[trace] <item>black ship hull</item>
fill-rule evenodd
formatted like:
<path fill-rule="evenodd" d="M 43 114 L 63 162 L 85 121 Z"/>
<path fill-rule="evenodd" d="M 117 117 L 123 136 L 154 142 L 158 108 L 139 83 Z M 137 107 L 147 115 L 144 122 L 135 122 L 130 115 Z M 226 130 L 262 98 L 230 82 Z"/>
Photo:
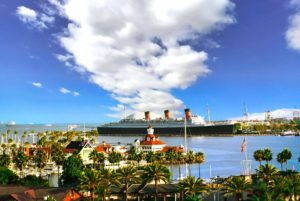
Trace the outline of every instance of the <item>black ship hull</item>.
<path fill-rule="evenodd" d="M 234 131 L 234 125 L 213 125 L 209 126 L 187 126 L 187 135 L 189 136 L 204 135 L 233 135 Z M 146 131 L 147 127 L 116 127 L 106 126 L 102 126 L 97 128 L 98 131 L 100 135 L 118 135 L 122 136 L 137 135 L 144 135 Z M 155 134 L 162 136 L 170 136 L 183 135 L 184 133 L 184 127 L 154 127 L 155 131 Z"/>

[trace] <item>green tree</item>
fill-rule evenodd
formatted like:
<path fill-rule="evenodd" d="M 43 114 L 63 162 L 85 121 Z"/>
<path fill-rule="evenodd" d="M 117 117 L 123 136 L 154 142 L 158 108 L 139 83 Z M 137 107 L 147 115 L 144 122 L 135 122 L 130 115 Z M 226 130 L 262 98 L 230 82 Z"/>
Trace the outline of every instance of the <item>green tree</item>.
<path fill-rule="evenodd" d="M 149 163 L 153 163 L 155 160 L 154 152 L 151 151 L 147 153 L 145 157 L 145 158 L 148 164 Z"/>
<path fill-rule="evenodd" d="M 59 179 L 60 175 L 59 173 L 60 167 L 62 167 L 64 163 L 65 159 L 65 155 L 63 151 L 63 148 L 58 144 L 54 144 L 52 147 L 51 159 L 54 161 L 57 167 L 58 182 L 59 184 Z"/>
<path fill-rule="evenodd" d="M 42 172 L 43 169 L 46 165 L 48 159 L 47 156 L 46 152 L 43 150 L 37 150 L 34 156 L 34 161 L 36 165 L 40 171 L 40 178 L 42 175 L 41 176 Z"/>
<path fill-rule="evenodd" d="M 92 169 L 90 169 L 86 168 L 82 173 L 80 179 L 80 189 L 82 190 L 86 190 L 90 192 L 90 200 L 93 201 L 95 197 L 95 193 L 98 188 L 99 188 L 101 180 L 100 181 L 101 176 L 99 171 Z"/>
<path fill-rule="evenodd" d="M 258 176 L 262 179 L 268 184 L 269 184 L 270 180 L 271 182 L 272 177 L 278 173 L 278 169 L 271 164 L 264 164 L 266 165 L 261 165 L 256 171 Z"/>
<path fill-rule="evenodd" d="M 267 165 L 273 158 L 273 154 L 271 150 L 272 149 L 267 148 L 263 150 L 263 160 L 266 161 Z"/>
<path fill-rule="evenodd" d="M 61 178 L 61 183 L 65 186 L 75 185 L 79 183 L 79 179 L 81 175 L 81 173 L 83 169 L 83 163 L 81 158 L 77 155 L 74 155 L 74 154 L 66 158 L 68 159 L 64 161 L 63 166 L 63 172 Z"/>
<path fill-rule="evenodd" d="M 103 153 L 99 152 L 97 155 L 97 160 L 96 158 L 97 163 L 100 163 L 100 165 L 104 165 L 104 163 L 106 159 L 106 157 Z"/>
<path fill-rule="evenodd" d="M 194 197 L 198 200 L 200 200 L 203 194 L 204 194 L 208 193 L 209 189 L 208 189 L 207 185 L 204 184 L 204 180 L 190 176 L 188 176 L 188 177 L 182 180 L 178 183 L 178 188 L 185 196 L 185 201 L 187 197 Z"/>
<path fill-rule="evenodd" d="M 145 167 L 144 169 L 143 178 L 146 180 L 144 181 L 150 182 L 154 181 L 155 183 L 155 201 L 157 200 L 158 192 L 158 182 L 161 181 L 166 182 L 166 183 L 170 181 L 170 176 L 171 174 L 169 170 L 166 166 L 159 164 L 155 163 Z"/>
<path fill-rule="evenodd" d="M 89 159 L 93 161 L 93 167 L 95 170 L 95 164 L 98 158 L 98 152 L 94 149 L 91 153 L 90 151 L 89 158 Z"/>
<path fill-rule="evenodd" d="M 166 159 L 170 165 L 171 169 L 171 172 L 173 172 L 173 165 L 176 161 L 177 157 L 177 154 L 175 150 L 171 149 L 167 151 L 165 155 Z"/>
<path fill-rule="evenodd" d="M 135 147 L 131 147 L 131 148 L 128 153 L 127 156 L 127 160 L 136 160 L 136 158 L 138 154 Z"/>
<path fill-rule="evenodd" d="M 144 157 L 146 157 L 144 152 L 141 152 L 136 155 L 136 160 L 139 167 L 140 162 L 146 158 Z"/>
<path fill-rule="evenodd" d="M 119 167 L 119 164 L 122 159 L 123 158 L 121 154 L 114 151 L 110 153 L 108 157 L 108 161 L 113 164 L 117 164 Z"/>
<path fill-rule="evenodd" d="M 295 201 L 297 200 L 297 196 L 299 196 L 300 192 L 300 175 L 293 173 L 295 174 L 291 174 L 286 177 L 285 180 L 283 188 L 283 190 L 285 197 L 289 199 L 289 201 L 295 200 Z"/>
<path fill-rule="evenodd" d="M 236 196 L 235 197 L 235 200 L 240 201 L 238 200 L 242 200 L 242 194 L 243 192 L 248 190 L 251 189 L 251 184 L 245 180 L 246 179 L 242 176 L 234 176 L 230 178 L 224 183 L 225 192 L 224 193 L 225 196 L 232 195 Z"/>
<path fill-rule="evenodd" d="M 288 169 L 288 159 L 289 161 L 292 157 L 292 153 L 289 149 L 285 148 L 281 153 L 282 156 L 286 165 L 286 172 Z"/>
<path fill-rule="evenodd" d="M 6 142 L 8 142 L 7 139 L 8 137 L 10 139 L 11 138 L 10 133 L 11 135 L 11 130 L 9 129 L 7 129 L 6 134 Z"/>
<path fill-rule="evenodd" d="M 205 162 L 205 157 L 204 153 L 200 152 L 196 152 L 198 153 L 195 153 L 195 163 L 198 163 L 199 174 L 199 178 L 201 178 L 201 174 L 200 167 L 201 169 L 201 164 Z"/>
<path fill-rule="evenodd" d="M 24 177 L 25 178 L 20 179 L 20 184 L 23 186 L 27 186 L 34 187 L 32 186 L 39 187 L 49 187 L 49 183 L 48 180 L 44 179 L 40 177 L 38 177 L 34 175 L 28 175 Z"/>
<path fill-rule="evenodd" d="M 14 161 L 16 166 L 20 171 L 20 175 L 22 176 L 23 175 L 22 171 L 24 167 L 25 167 L 28 162 L 28 158 L 24 153 L 24 152 L 20 150 L 19 149 L 17 153 Z"/>
<path fill-rule="evenodd" d="M 259 162 L 259 165 L 261 165 L 262 160 L 263 162 L 264 156 L 264 151 L 260 149 L 255 151 L 254 152 L 253 156 L 255 160 Z"/>
<path fill-rule="evenodd" d="M 179 165 L 178 166 L 179 180 L 181 180 L 181 164 L 184 163 L 185 159 L 184 160 L 184 156 L 182 152 L 178 152 L 177 154 L 176 161 Z"/>
<path fill-rule="evenodd" d="M 154 161 L 157 162 L 161 162 L 163 159 L 163 153 L 159 152 L 155 152 L 154 155 Z"/>
<path fill-rule="evenodd" d="M 3 185 L 13 184 L 17 184 L 18 180 L 18 176 L 13 172 L 7 168 L 5 167 L 0 167 L 0 184 Z"/>
<path fill-rule="evenodd" d="M 106 196 L 108 192 L 110 187 L 114 185 L 117 186 L 121 185 L 120 184 L 120 182 L 117 176 L 113 170 L 111 169 L 106 169 L 102 166 L 101 166 L 99 171 L 101 176 L 100 179 L 100 187 L 102 195 L 102 200 L 104 201 L 106 200 Z"/>
<path fill-rule="evenodd" d="M 9 155 L 4 152 L 1 156 L 0 154 L 0 167 L 8 167 L 10 165 L 11 161 L 11 160 L 9 156 Z"/>
<path fill-rule="evenodd" d="M 140 177 L 137 173 L 137 169 L 135 167 L 129 166 L 125 166 L 127 167 L 119 168 L 117 171 L 117 176 L 125 186 L 125 200 L 127 201 L 128 199 L 128 189 L 131 184 L 135 184 L 140 182 L 141 181 Z"/>
<path fill-rule="evenodd" d="M 283 164 L 285 161 L 284 157 L 283 156 L 281 151 L 279 154 L 278 152 L 276 159 L 279 164 L 280 162 L 281 168 L 281 172 L 283 169 Z"/>
<path fill-rule="evenodd" d="M 14 136 L 15 140 L 15 143 L 17 143 L 18 137 L 18 131 L 16 129 L 14 132 L 15 138 Z"/>
<path fill-rule="evenodd" d="M 191 176 L 191 163 L 192 165 L 195 161 L 195 156 L 193 151 L 189 150 L 186 155 L 185 158 L 185 162 L 188 164 L 189 176 Z"/>

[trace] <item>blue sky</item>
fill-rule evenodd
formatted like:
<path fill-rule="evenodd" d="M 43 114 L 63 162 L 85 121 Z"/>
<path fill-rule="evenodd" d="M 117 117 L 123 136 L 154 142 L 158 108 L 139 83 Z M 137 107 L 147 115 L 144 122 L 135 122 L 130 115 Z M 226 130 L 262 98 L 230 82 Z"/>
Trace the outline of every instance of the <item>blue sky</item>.
<path fill-rule="evenodd" d="M 133 14 L 128 11 L 122 17 L 114 16 L 118 11 L 117 1 L 106 2 L 101 6 L 92 5 L 97 1 L 76 1 L 71 0 L 67 3 L 51 0 L 43 2 L 21 1 L 0 1 L 0 55 L 0 122 L 14 121 L 24 123 L 105 122 L 122 115 L 124 105 L 129 112 L 152 110 L 156 112 L 170 109 L 179 115 L 184 107 L 192 108 L 194 114 L 205 116 L 207 103 L 211 107 L 212 119 L 224 119 L 243 115 L 243 104 L 247 103 L 250 112 L 260 112 L 284 108 L 299 108 L 300 98 L 299 88 L 300 64 L 299 44 L 300 20 L 297 21 L 299 1 L 268 0 L 236 1 L 217 0 L 209 1 L 203 6 L 191 1 L 185 1 L 187 8 L 177 4 L 183 11 L 179 12 L 176 6 L 166 4 L 163 8 L 157 8 L 155 2 L 149 6 L 149 14 L 139 10 Z M 114 37 L 119 31 L 117 25 L 126 23 L 135 25 L 138 31 L 125 33 L 124 37 Z M 154 37 L 159 38 L 167 50 L 152 42 Z M 136 1 L 131 1 L 125 8 L 138 9 Z M 132 64 L 132 59 L 139 59 L 143 64 Z M 204 7 L 212 11 L 200 13 Z M 200 10 L 194 11 L 189 9 L 198 6 Z M 169 16 L 159 15 L 170 12 L 174 13 Z M 126 57 L 120 56 L 120 52 L 126 52 Z M 140 17 L 145 23 L 136 22 Z M 156 17 L 162 20 L 150 20 Z M 131 62 L 126 58 L 130 54 Z M 108 7 L 115 12 L 108 12 Z M 70 24 L 76 27 L 72 30 Z M 192 24 L 191 19 L 196 19 Z"/>

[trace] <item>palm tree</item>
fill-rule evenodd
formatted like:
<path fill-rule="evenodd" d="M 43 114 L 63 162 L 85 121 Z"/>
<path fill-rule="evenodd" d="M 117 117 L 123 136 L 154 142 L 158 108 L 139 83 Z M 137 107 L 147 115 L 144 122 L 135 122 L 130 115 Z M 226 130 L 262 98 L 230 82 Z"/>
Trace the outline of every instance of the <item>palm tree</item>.
<path fill-rule="evenodd" d="M 119 168 L 117 171 L 117 176 L 125 186 L 125 200 L 127 201 L 128 199 L 128 191 L 129 185 L 139 183 L 141 181 L 140 177 L 137 173 L 137 169 L 135 167 L 131 166 L 125 166 L 127 167 Z"/>
<path fill-rule="evenodd" d="M 82 173 L 80 179 L 80 189 L 82 190 L 86 190 L 90 192 L 90 200 L 93 201 L 95 196 L 94 195 L 94 194 L 99 187 L 100 186 L 101 178 L 100 172 L 96 170 L 92 169 L 90 169 L 86 168 Z"/>
<path fill-rule="evenodd" d="M 173 164 L 175 163 L 177 155 L 176 151 L 172 149 L 171 149 L 167 151 L 165 155 L 166 159 L 170 164 L 171 169 L 171 173 L 173 173 Z"/>
<path fill-rule="evenodd" d="M 248 190 L 251 189 L 251 184 L 245 180 L 246 179 L 242 176 L 234 176 L 230 178 L 224 183 L 225 192 L 224 195 L 226 196 L 231 195 L 235 195 L 235 198 L 237 201 L 242 200 L 242 194 L 243 192 Z"/>
<path fill-rule="evenodd" d="M 276 159 L 279 164 L 280 162 L 281 168 L 281 172 L 283 169 L 283 163 L 285 162 L 284 158 L 282 154 L 282 152 L 281 152 L 277 154 L 277 158 Z"/>
<path fill-rule="evenodd" d="M 46 165 L 48 159 L 47 156 L 46 152 L 43 150 L 37 150 L 36 155 L 35 153 L 34 160 L 36 165 L 40 171 L 40 178 L 41 176 L 42 170 Z"/>
<path fill-rule="evenodd" d="M 181 180 L 181 165 L 184 161 L 184 157 L 182 152 L 178 152 L 176 158 L 176 162 L 177 162 L 179 166 L 177 167 L 179 167 L 178 172 L 179 170 L 178 174 L 179 172 L 179 180 Z"/>
<path fill-rule="evenodd" d="M 106 199 L 106 194 L 107 194 L 109 189 L 112 185 L 116 185 L 119 186 L 120 184 L 120 182 L 116 175 L 112 169 L 106 169 L 102 166 L 101 166 L 99 171 L 100 177 L 100 187 L 102 191 L 102 200 L 105 201 Z"/>
<path fill-rule="evenodd" d="M 195 162 L 195 156 L 193 152 L 194 151 L 189 150 L 186 155 L 185 157 L 185 161 L 188 165 L 189 169 L 188 167 L 189 171 L 189 176 L 191 176 L 191 164 Z"/>
<path fill-rule="evenodd" d="M 97 163 L 100 163 L 100 165 L 103 165 L 106 159 L 106 156 L 102 153 L 101 152 L 97 154 L 97 160 L 96 158 Z"/>
<path fill-rule="evenodd" d="M 297 200 L 297 196 L 299 196 L 300 192 L 300 175 L 298 174 L 290 174 L 285 178 L 284 187 L 284 191 L 283 189 L 286 198 L 289 198 L 290 201 L 295 200 L 295 201 Z"/>
<path fill-rule="evenodd" d="M 3 155 L 6 151 L 7 145 L 3 143 L 4 144 L 1 144 L 2 151 Z"/>
<path fill-rule="evenodd" d="M 161 162 L 163 158 L 163 153 L 159 152 L 155 152 L 154 155 L 154 161 L 157 162 Z"/>
<path fill-rule="evenodd" d="M 267 148 L 263 150 L 263 160 L 265 160 L 267 164 L 273 159 L 273 154 L 271 150 L 272 149 Z"/>
<path fill-rule="evenodd" d="M 170 181 L 170 174 L 171 174 L 169 170 L 166 166 L 160 164 L 154 163 L 156 164 L 152 164 L 144 168 L 143 179 L 144 177 L 145 181 L 150 182 L 154 181 L 155 183 L 155 190 L 156 188 L 155 195 L 155 201 L 157 200 L 158 192 L 158 182 L 161 181 L 166 182 L 166 183 Z"/>
<path fill-rule="evenodd" d="M 182 192 L 187 196 L 196 197 L 198 198 L 199 196 L 205 194 L 203 193 L 208 193 L 209 190 L 207 186 L 204 184 L 204 180 L 190 176 L 188 176 L 188 177 L 182 180 L 178 183 L 178 189 Z"/>
<path fill-rule="evenodd" d="M 258 150 L 256 150 L 253 155 L 254 159 L 259 162 L 259 165 L 261 165 L 261 161 L 263 161 L 264 157 L 264 151 L 260 149 Z"/>
<path fill-rule="evenodd" d="M 94 149 L 91 153 L 90 151 L 89 158 L 89 159 L 93 161 L 93 167 L 95 170 L 95 164 L 97 160 L 98 156 L 98 152 Z"/>
<path fill-rule="evenodd" d="M 198 153 L 195 153 L 195 162 L 198 163 L 199 171 L 199 178 L 201 178 L 201 174 L 200 169 L 201 164 L 205 162 L 205 157 L 204 153 L 200 152 L 196 152 Z"/>
<path fill-rule="evenodd" d="M 115 163 L 119 166 L 120 161 L 122 160 L 122 156 L 121 154 L 114 151 L 110 153 L 108 157 L 108 161 L 111 163 L 115 164 Z"/>
<path fill-rule="evenodd" d="M 288 168 L 288 163 L 287 165 L 288 159 L 289 161 L 292 157 L 292 154 L 290 150 L 286 148 L 281 152 L 283 158 L 286 165 L 286 172 Z"/>
<path fill-rule="evenodd" d="M 16 167 L 20 170 L 22 176 L 22 171 L 24 167 L 25 167 L 28 162 L 28 158 L 24 153 L 23 151 L 19 150 L 16 155 L 15 159 L 14 163 L 15 162 Z"/>
<path fill-rule="evenodd" d="M 30 132 L 32 135 L 32 144 L 36 143 L 34 142 L 35 140 L 34 141 L 34 136 L 35 132 L 33 128 Z"/>
<path fill-rule="evenodd" d="M 278 169 L 271 164 L 265 164 L 267 165 L 263 165 L 259 167 L 256 171 L 257 171 L 257 175 L 261 178 L 262 178 L 268 185 L 272 177 L 278 173 Z"/>
<path fill-rule="evenodd" d="M 65 160 L 65 155 L 62 148 L 59 144 L 54 144 L 52 147 L 51 159 L 54 161 L 57 167 L 58 173 L 57 171 L 58 177 L 58 183 L 59 181 L 59 174 L 60 166 L 61 168 Z"/>
<path fill-rule="evenodd" d="M 155 161 L 155 159 L 154 152 L 151 151 L 146 154 L 145 158 L 147 162 L 147 163 L 151 163 Z"/>
<path fill-rule="evenodd" d="M 11 138 L 11 135 L 10 137 L 11 130 L 9 129 L 7 129 L 6 134 L 6 141 L 7 143 L 7 138 Z"/>
<path fill-rule="evenodd" d="M 145 159 L 145 153 L 143 152 L 138 153 L 136 156 L 136 160 L 139 167 L 140 161 L 141 161 Z"/>
<path fill-rule="evenodd" d="M 15 139 L 15 143 L 17 143 L 18 137 L 18 131 L 16 130 L 14 131 Z"/>

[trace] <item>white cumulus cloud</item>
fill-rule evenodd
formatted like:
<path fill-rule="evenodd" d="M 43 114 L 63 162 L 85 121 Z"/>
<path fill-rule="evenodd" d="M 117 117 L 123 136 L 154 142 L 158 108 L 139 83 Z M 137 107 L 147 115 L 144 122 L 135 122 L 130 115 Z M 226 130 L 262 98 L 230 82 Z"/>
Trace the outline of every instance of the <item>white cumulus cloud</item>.
<path fill-rule="evenodd" d="M 58 90 L 62 93 L 65 94 L 70 94 L 76 97 L 76 96 L 80 96 L 80 93 L 76 91 L 72 91 L 64 87 L 62 87 Z"/>
<path fill-rule="evenodd" d="M 142 111 L 149 110 L 156 112 L 166 109 L 177 111 L 185 106 L 183 102 L 171 94 L 172 89 L 184 89 L 196 82 L 199 77 L 207 75 L 210 71 L 206 63 L 209 55 L 203 51 L 195 51 L 189 44 L 181 45 L 179 41 L 192 39 L 222 28 L 226 25 L 236 22 L 231 12 L 235 5 L 229 0 L 153 0 L 149 1 L 143 0 L 130 0 L 126 1 L 118 0 L 111 1 L 85 0 L 69 0 L 61 3 L 51 0 L 52 4 L 57 6 L 59 11 L 70 21 L 64 32 L 57 37 L 61 45 L 67 52 L 66 56 L 58 56 L 57 58 L 65 63 L 71 60 L 86 71 L 90 77 L 90 81 L 110 92 L 115 99 L 132 111 Z"/>
<path fill-rule="evenodd" d="M 68 94 L 72 92 L 70 90 L 63 87 L 62 88 L 61 87 L 59 91 L 64 94 Z"/>
<path fill-rule="evenodd" d="M 287 31 L 286 32 L 286 38 L 289 47 L 296 50 L 300 50 L 300 12 L 299 12 L 291 16 L 289 21 L 290 25 Z"/>
<path fill-rule="evenodd" d="M 46 25 L 52 24 L 55 20 L 56 19 L 52 16 L 49 16 L 43 13 L 40 13 L 30 8 L 23 6 L 19 6 L 16 10 L 16 14 L 20 20 L 24 23 L 32 26 L 40 30 L 48 28 L 48 26 Z"/>
<path fill-rule="evenodd" d="M 81 94 L 78 92 L 74 91 L 73 94 L 73 96 L 79 96 Z"/>
<path fill-rule="evenodd" d="M 38 82 L 31 82 L 32 86 L 36 87 L 37 88 L 42 88 L 43 87 L 42 83 Z"/>
<path fill-rule="evenodd" d="M 285 34 L 285 37 L 289 48 L 299 51 L 300 51 L 300 9 L 300 0 L 292 0 L 290 1 L 290 5 L 295 11 L 295 13 L 289 17 L 289 25 L 287 30 Z"/>

